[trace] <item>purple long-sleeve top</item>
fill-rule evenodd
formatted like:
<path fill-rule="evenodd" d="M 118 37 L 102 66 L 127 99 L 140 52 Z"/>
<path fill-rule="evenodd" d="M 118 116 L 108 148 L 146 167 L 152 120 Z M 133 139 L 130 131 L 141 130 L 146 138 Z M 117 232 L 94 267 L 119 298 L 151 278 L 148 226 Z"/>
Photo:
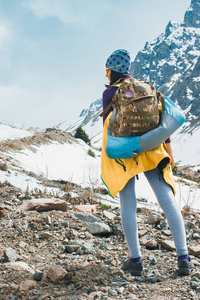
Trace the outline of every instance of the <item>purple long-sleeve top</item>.
<path fill-rule="evenodd" d="M 111 103 L 112 99 L 113 98 L 118 87 L 111 86 L 109 87 L 108 88 L 104 90 L 102 97 L 103 110 L 105 110 L 106 107 Z M 103 125 L 105 121 L 110 112 L 114 109 L 111 108 L 110 109 L 103 117 Z M 131 76 L 129 75 L 123 75 L 123 78 L 128 79 L 126 78 L 131 78 Z M 169 143 L 171 142 L 170 137 L 164 142 Z"/>

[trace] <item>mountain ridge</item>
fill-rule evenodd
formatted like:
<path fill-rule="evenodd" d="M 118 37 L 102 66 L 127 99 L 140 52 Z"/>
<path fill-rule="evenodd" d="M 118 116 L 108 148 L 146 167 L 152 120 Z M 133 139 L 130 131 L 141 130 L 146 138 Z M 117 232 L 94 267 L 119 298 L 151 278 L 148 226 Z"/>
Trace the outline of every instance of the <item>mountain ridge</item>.
<path fill-rule="evenodd" d="M 138 52 L 135 59 L 131 64 L 131 71 L 136 78 L 142 78 L 150 82 L 165 95 L 170 97 L 172 101 L 177 102 L 184 111 L 185 109 L 187 117 L 191 116 L 199 117 L 200 109 L 200 96 L 199 92 L 200 86 L 200 15 L 200 0 L 194 1 L 192 0 L 190 6 L 185 14 L 183 23 L 174 22 L 170 21 L 166 27 L 165 33 L 161 33 L 157 39 L 150 43 L 146 42 L 144 49 Z M 186 109 L 190 106 L 190 111 Z"/>

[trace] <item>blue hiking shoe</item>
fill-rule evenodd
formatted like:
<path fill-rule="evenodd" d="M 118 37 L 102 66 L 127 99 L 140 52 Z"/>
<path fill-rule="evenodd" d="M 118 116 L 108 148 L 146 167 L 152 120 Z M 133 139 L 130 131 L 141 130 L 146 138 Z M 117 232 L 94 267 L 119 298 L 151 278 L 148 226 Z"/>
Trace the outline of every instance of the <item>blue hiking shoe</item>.
<path fill-rule="evenodd" d="M 194 267 L 192 262 L 190 258 L 188 259 L 190 260 L 185 259 L 179 260 L 178 263 L 178 274 L 181 275 L 190 275 L 191 271 L 193 268 Z"/>
<path fill-rule="evenodd" d="M 143 269 L 143 267 L 142 262 L 138 261 L 140 262 L 136 262 L 134 263 L 131 259 L 132 258 L 127 259 L 123 264 L 121 270 L 125 271 L 129 271 L 130 274 L 134 276 L 141 276 Z"/>

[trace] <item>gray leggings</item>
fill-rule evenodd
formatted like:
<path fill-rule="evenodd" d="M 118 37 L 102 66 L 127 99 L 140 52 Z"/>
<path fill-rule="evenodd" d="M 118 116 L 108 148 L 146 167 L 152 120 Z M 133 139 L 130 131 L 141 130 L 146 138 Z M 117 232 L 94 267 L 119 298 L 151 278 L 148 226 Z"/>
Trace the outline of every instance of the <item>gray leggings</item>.
<path fill-rule="evenodd" d="M 177 254 L 179 256 L 188 254 L 186 241 L 186 237 L 184 224 L 182 216 L 176 200 L 174 196 L 171 188 L 164 180 L 159 174 L 158 168 L 151 170 L 144 173 L 152 188 L 162 209 L 165 214 L 167 218 L 170 229 L 175 243 Z M 120 195 L 121 215 L 122 225 L 124 234 L 129 250 L 129 254 L 131 258 L 136 258 L 141 256 L 138 234 L 137 224 L 136 217 L 136 212 L 137 204 L 135 192 L 135 176 L 129 180 L 129 181 L 124 188 L 119 194 Z"/>

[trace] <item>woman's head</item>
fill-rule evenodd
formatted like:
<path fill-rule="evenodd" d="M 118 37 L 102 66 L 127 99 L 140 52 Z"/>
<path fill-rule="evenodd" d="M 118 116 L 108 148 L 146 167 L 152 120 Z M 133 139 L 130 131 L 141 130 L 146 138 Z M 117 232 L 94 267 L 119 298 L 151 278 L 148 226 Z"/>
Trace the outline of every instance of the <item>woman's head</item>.
<path fill-rule="evenodd" d="M 130 65 L 130 57 L 129 52 L 123 49 L 119 49 L 119 50 L 114 51 L 108 58 L 106 62 L 106 68 L 122 74 L 127 74 L 129 73 Z"/>
<path fill-rule="evenodd" d="M 122 78 L 122 75 L 127 74 L 129 73 L 130 67 L 130 57 L 129 52 L 123 49 L 119 49 L 119 50 L 114 51 L 108 58 L 106 62 L 106 78 L 107 76 L 110 83 L 111 84 L 112 84 L 121 78 Z"/>

